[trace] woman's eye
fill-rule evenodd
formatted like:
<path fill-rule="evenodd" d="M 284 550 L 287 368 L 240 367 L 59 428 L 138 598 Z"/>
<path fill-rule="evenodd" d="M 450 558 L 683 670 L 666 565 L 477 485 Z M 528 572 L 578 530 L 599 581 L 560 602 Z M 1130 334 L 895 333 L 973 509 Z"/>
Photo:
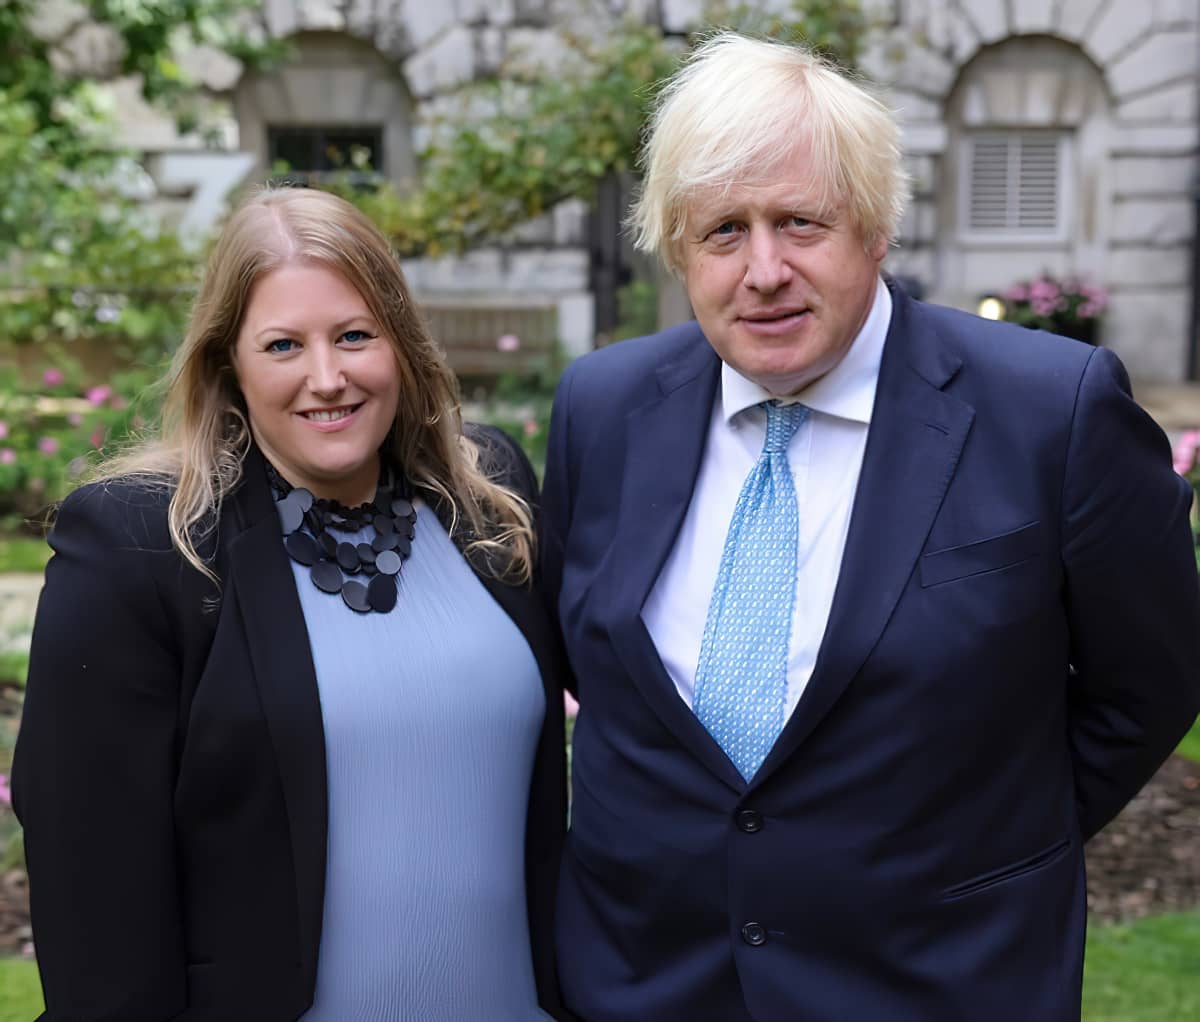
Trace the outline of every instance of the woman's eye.
<path fill-rule="evenodd" d="M 371 339 L 373 335 L 361 330 L 349 330 L 342 335 L 342 339 L 351 343 L 356 343 Z"/>
<path fill-rule="evenodd" d="M 282 338 L 271 341 L 266 347 L 267 352 L 284 353 L 293 350 L 296 346 L 296 342 L 287 338 Z"/>

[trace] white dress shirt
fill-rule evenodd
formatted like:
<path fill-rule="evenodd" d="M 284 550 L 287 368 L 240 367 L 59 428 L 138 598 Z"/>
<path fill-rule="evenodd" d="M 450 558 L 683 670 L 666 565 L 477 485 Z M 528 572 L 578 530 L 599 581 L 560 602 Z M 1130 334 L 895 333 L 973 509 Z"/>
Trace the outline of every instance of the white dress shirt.
<path fill-rule="evenodd" d="M 789 400 L 803 403 L 812 411 L 791 440 L 787 452 L 799 506 L 799 533 L 796 593 L 788 659 L 786 717 L 790 717 L 812 673 L 832 605 L 858 483 L 892 305 L 886 286 L 880 279 L 871 311 L 845 356 L 832 370 Z M 720 387 L 711 417 L 705 451 L 690 504 L 674 546 L 643 607 L 642 617 L 661 659 L 681 698 L 691 708 L 702 636 L 728 528 L 741 487 L 760 455 L 765 440 L 766 416 L 759 404 L 772 398 L 768 392 L 723 363 Z"/>

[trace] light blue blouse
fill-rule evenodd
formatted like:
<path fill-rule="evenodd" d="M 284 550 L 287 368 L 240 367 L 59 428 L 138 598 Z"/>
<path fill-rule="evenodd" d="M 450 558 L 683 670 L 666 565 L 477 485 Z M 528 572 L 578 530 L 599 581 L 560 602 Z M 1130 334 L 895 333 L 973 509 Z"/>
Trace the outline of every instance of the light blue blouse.
<path fill-rule="evenodd" d="M 537 1006 L 529 939 L 524 874 L 524 844 L 530 778 L 545 705 L 539 670 L 524 637 L 479 581 L 428 508 L 420 507 L 411 557 L 402 566 L 397 605 L 391 613 L 359 615 L 312 584 L 307 567 L 293 564 L 316 671 L 325 733 L 329 814 L 325 903 L 314 1003 L 303 1022 L 530 1022 L 549 1018 Z"/>

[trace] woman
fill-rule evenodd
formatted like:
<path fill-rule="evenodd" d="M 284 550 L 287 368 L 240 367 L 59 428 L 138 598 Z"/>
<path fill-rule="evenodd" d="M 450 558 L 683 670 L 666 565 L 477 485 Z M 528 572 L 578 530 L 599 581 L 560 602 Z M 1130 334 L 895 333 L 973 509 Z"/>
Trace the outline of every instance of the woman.
<path fill-rule="evenodd" d="M 565 814 L 560 651 L 532 578 L 532 471 L 517 447 L 495 430 L 461 430 L 454 378 L 421 323 L 386 239 L 351 205 L 322 192 L 288 188 L 255 195 L 232 216 L 212 254 L 189 329 L 169 375 L 160 437 L 119 458 L 63 503 L 49 541 L 54 549 L 35 625 L 25 712 L 13 767 L 15 807 L 25 827 L 34 931 L 49 1020 L 416 1020 L 538 1020 L 559 1012 L 550 941 L 552 898 Z"/>

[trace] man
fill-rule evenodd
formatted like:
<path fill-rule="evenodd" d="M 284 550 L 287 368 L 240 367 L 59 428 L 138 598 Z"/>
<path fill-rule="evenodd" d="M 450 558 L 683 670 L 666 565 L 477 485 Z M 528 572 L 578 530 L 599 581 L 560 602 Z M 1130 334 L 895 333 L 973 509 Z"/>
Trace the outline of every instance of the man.
<path fill-rule="evenodd" d="M 800 49 L 725 35 L 705 44 L 663 93 L 648 145 L 644 190 L 633 217 L 640 243 L 681 272 L 698 321 L 589 354 L 566 372 L 557 397 L 544 493 L 545 571 L 578 681 L 573 823 L 559 891 L 558 960 L 567 1005 L 586 1022 L 1012 1022 L 1078 1019 L 1085 923 L 1083 843 L 1117 812 L 1170 753 L 1200 706 L 1200 609 L 1188 524 L 1190 488 L 1173 473 L 1164 435 L 1131 399 L 1122 366 L 1109 351 L 913 301 L 880 281 L 880 263 L 895 233 L 906 190 L 893 118 L 870 94 Z"/>

